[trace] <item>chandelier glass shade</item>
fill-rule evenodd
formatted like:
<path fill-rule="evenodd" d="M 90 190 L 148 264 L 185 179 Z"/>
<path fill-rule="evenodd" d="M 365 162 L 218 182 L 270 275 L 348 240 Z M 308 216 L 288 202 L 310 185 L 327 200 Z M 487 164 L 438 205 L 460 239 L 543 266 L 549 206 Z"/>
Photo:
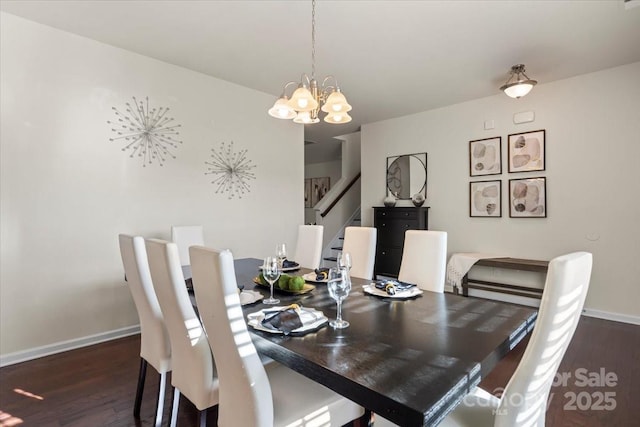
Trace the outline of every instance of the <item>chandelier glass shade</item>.
<path fill-rule="evenodd" d="M 333 124 L 349 123 L 352 119 L 348 113 L 352 108 L 341 91 L 336 78 L 330 74 L 319 85 L 315 77 L 315 0 L 312 0 L 312 72 L 310 77 L 306 74 L 302 75 L 300 82 L 289 82 L 284 85 L 283 92 L 268 111 L 270 116 L 281 119 L 293 119 L 293 122 L 307 124 L 318 123 L 320 110 L 326 114 L 323 121 Z M 291 85 L 296 85 L 296 89 L 292 92 L 290 98 L 287 94 L 287 90 Z"/>
<path fill-rule="evenodd" d="M 525 64 L 519 64 L 511 67 L 510 76 L 506 83 L 500 88 L 507 95 L 512 98 L 519 98 L 528 94 L 536 83 L 538 82 L 529 78 L 525 73 Z"/>

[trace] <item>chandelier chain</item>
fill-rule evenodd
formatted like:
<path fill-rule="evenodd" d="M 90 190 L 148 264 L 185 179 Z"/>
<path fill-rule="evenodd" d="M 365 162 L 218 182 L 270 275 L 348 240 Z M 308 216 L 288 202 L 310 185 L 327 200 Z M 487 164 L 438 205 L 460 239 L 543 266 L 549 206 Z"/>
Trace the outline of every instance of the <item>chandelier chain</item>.
<path fill-rule="evenodd" d="M 314 79 L 315 77 L 315 0 L 312 0 L 312 30 L 311 34 L 312 50 L 312 69 L 311 78 Z"/>

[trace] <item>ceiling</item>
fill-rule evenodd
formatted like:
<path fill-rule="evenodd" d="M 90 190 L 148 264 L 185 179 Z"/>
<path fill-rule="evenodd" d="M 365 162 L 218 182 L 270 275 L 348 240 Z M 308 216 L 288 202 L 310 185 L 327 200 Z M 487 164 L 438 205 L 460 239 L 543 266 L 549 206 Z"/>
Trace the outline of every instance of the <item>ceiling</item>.
<path fill-rule="evenodd" d="M 316 76 L 320 81 L 327 73 L 335 76 L 353 108 L 351 123 L 340 125 L 318 124 L 305 126 L 305 141 L 318 142 L 331 141 L 332 137 L 356 131 L 362 124 L 401 116 L 496 94 L 507 77 L 512 64 L 525 63 L 529 76 L 541 84 L 640 60 L 640 7 L 628 7 L 639 1 L 632 0 L 626 8 L 623 0 L 570 0 L 366 1 L 338 1 L 318 0 L 316 7 Z M 277 99 L 285 82 L 299 79 L 302 73 L 311 73 L 311 2 L 307 0 L 257 1 L 2 1 L 0 5 L 2 10 L 31 20 L 271 94 Z"/>

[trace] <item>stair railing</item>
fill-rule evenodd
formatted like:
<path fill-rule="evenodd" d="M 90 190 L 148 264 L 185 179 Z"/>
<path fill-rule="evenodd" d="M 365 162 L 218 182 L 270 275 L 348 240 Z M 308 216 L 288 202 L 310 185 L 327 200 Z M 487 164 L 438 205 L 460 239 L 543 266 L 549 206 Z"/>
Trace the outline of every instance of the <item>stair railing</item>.
<path fill-rule="evenodd" d="M 362 173 L 358 173 L 353 179 L 336 197 L 326 209 L 322 213 L 321 211 L 320 215 L 323 219 L 331 210 L 341 199 L 349 190 L 360 178 Z"/>

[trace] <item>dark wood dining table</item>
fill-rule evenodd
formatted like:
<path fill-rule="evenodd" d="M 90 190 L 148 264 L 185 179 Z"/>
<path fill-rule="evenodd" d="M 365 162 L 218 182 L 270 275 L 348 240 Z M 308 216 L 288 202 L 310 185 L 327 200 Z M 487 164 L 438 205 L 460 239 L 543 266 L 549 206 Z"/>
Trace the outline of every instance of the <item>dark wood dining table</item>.
<path fill-rule="evenodd" d="M 518 344 L 533 328 L 537 314 L 537 309 L 501 302 L 426 291 L 415 299 L 395 300 L 368 295 L 363 292 L 362 285 L 371 281 L 352 277 L 352 291 L 343 304 L 343 318 L 351 323 L 347 329 L 337 330 L 329 326 L 303 336 L 287 336 L 252 330 L 252 339 L 259 352 L 325 386 L 401 426 L 435 426 L 493 369 L 499 360 Z M 336 302 L 330 297 L 325 284 L 315 284 L 315 290 L 303 295 L 275 292 L 282 305 L 297 303 L 320 310 L 329 318 L 336 317 Z M 252 281 L 259 273 L 260 260 L 248 258 L 235 260 L 236 275 L 239 286 L 260 291 L 266 297 L 269 292 L 268 288 L 258 286 Z M 245 316 L 266 307 L 261 303 L 243 306 Z M 291 274 L 301 275 L 311 270 L 302 269 Z"/>

